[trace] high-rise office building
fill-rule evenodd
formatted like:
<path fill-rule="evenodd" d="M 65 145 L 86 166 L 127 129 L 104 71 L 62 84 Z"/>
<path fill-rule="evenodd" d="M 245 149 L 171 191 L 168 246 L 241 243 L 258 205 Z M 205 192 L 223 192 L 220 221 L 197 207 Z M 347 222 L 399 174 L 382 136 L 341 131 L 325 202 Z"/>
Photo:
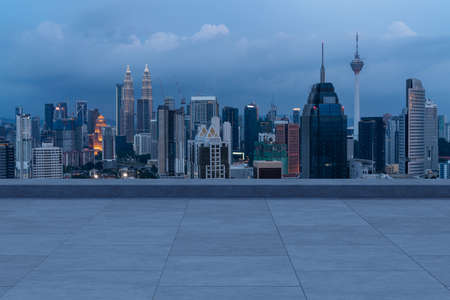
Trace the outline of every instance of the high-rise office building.
<path fill-rule="evenodd" d="M 188 167 L 187 169 L 189 178 L 200 178 L 204 179 L 209 178 L 230 178 L 230 159 L 231 127 L 230 123 L 225 122 L 223 126 L 224 136 L 223 140 L 220 136 L 220 119 L 216 116 L 212 118 L 211 126 L 207 129 L 206 125 L 201 125 L 195 139 L 188 141 Z"/>
<path fill-rule="evenodd" d="M 191 134 L 189 138 L 193 137 L 197 134 L 198 128 L 201 125 L 210 126 L 211 122 L 211 118 L 215 116 L 219 116 L 219 104 L 216 96 L 195 96 L 191 98 L 190 109 L 191 127 Z"/>
<path fill-rule="evenodd" d="M 245 106 L 244 111 L 244 151 L 246 158 L 248 158 L 250 165 L 252 164 L 253 160 L 254 150 L 255 144 L 258 140 L 259 127 L 258 118 L 259 120 L 258 111 L 258 107 L 254 104 L 249 104 Z"/>
<path fill-rule="evenodd" d="M 77 139 L 76 120 L 73 118 L 68 118 L 66 119 L 59 119 L 54 122 L 54 146 L 61 148 L 63 152 L 70 152 L 75 151 L 81 149 L 77 149 Z"/>
<path fill-rule="evenodd" d="M 32 127 L 31 116 L 28 114 L 24 114 L 22 107 L 17 107 L 16 110 L 16 145 L 15 149 L 16 165 L 16 177 L 22 179 L 31 178 L 31 162 L 32 140 Z"/>
<path fill-rule="evenodd" d="M 4 179 L 13 178 L 15 177 L 15 164 L 14 147 L 8 142 L 2 138 L 0 138 L 0 179 Z"/>
<path fill-rule="evenodd" d="M 169 176 L 183 176 L 185 172 L 185 135 L 184 112 L 183 108 L 172 110 L 166 105 L 160 105 L 158 109 L 158 171 L 159 175 L 164 177 Z"/>
<path fill-rule="evenodd" d="M 383 117 L 366 117 L 361 119 L 359 123 L 359 136 L 358 140 L 359 144 L 357 158 L 361 159 L 370 160 L 374 162 L 375 171 L 378 173 L 383 173 L 385 170 L 385 143 L 386 127 L 384 122 Z"/>
<path fill-rule="evenodd" d="M 277 107 L 276 105 L 272 103 L 269 112 L 267 113 L 266 120 L 272 122 L 272 123 L 276 121 L 277 119 Z"/>
<path fill-rule="evenodd" d="M 51 144 L 44 143 L 41 147 L 37 148 L 33 148 L 32 153 L 32 177 L 35 178 L 58 179 L 63 178 L 63 160 L 62 149 L 58 147 L 55 147 Z"/>
<path fill-rule="evenodd" d="M 438 136 L 439 140 L 441 138 L 447 139 L 446 132 L 446 115 L 439 115 L 438 118 Z"/>
<path fill-rule="evenodd" d="M 133 82 L 131 74 L 130 66 L 128 64 L 126 71 L 125 77 L 122 90 L 123 91 L 123 95 L 121 107 L 122 113 L 121 112 L 122 117 L 121 124 L 122 128 L 120 132 L 127 137 L 126 138 L 127 143 L 133 143 L 134 139 L 134 97 L 134 93 Z"/>
<path fill-rule="evenodd" d="M 41 141 L 40 122 L 40 118 L 35 116 L 33 117 L 32 118 L 32 146 L 33 148 L 40 147 Z"/>
<path fill-rule="evenodd" d="M 150 133 L 150 124 L 152 119 L 153 109 L 152 85 L 151 80 L 151 75 L 148 66 L 146 64 L 142 81 L 141 99 L 138 100 L 138 106 L 137 113 L 138 117 L 137 124 L 137 132 L 139 133 L 143 132 Z"/>
<path fill-rule="evenodd" d="M 410 175 L 419 176 L 423 175 L 425 171 L 425 167 L 424 163 L 425 157 L 424 123 L 425 119 L 425 90 L 420 80 L 416 79 L 406 79 L 406 107 L 402 115 L 400 137 L 400 150 L 402 151 L 400 154 L 400 164 L 399 169 L 401 173 Z"/>
<path fill-rule="evenodd" d="M 55 109 L 54 104 L 50 103 L 49 104 L 45 104 L 44 109 L 45 107 L 45 111 L 44 113 L 45 115 L 44 130 L 53 130 L 54 115 Z"/>
<path fill-rule="evenodd" d="M 123 84 L 116 84 L 115 93 L 115 114 L 116 128 L 115 126 L 116 135 L 120 136 L 124 136 L 126 134 L 125 133 L 121 131 L 124 129 L 122 125 L 121 124 L 123 118 L 122 115 L 122 108 L 123 88 Z"/>
<path fill-rule="evenodd" d="M 293 108 L 292 111 L 292 120 L 294 124 L 299 124 L 300 126 L 300 118 L 301 112 L 301 108 L 296 107 L 298 108 Z"/>
<path fill-rule="evenodd" d="M 359 43 L 358 45 L 359 40 L 358 33 L 356 35 L 356 49 L 355 56 L 350 65 L 355 75 L 354 108 L 354 136 L 356 140 L 359 136 L 358 132 L 359 128 L 360 114 L 360 92 L 359 75 L 364 65 L 364 62 L 360 59 L 359 52 Z"/>
<path fill-rule="evenodd" d="M 113 128 L 110 126 L 105 126 L 101 128 L 102 130 L 102 160 L 107 161 L 112 161 L 116 159 L 115 150 L 115 137 Z"/>
<path fill-rule="evenodd" d="M 150 107 L 151 101 L 147 99 L 138 99 L 137 102 L 137 124 L 136 133 L 150 133 L 151 127 L 150 129 L 151 123 L 151 116 L 150 111 L 151 111 Z"/>
<path fill-rule="evenodd" d="M 339 100 L 332 83 L 325 81 L 325 70 L 323 60 L 323 43 L 322 45 L 322 62 L 320 79 L 320 83 L 313 85 L 307 103 L 304 107 L 301 119 L 301 166 L 302 170 L 301 174 L 303 178 L 347 178 L 347 117 L 344 113 L 344 109 Z"/>
<path fill-rule="evenodd" d="M 228 122 L 231 124 L 232 138 L 232 151 L 239 151 L 240 149 L 240 140 L 239 119 L 239 109 L 237 108 L 227 106 L 223 108 L 222 113 L 222 121 L 224 122 Z"/>
<path fill-rule="evenodd" d="M 386 130 L 385 143 L 385 154 L 386 156 L 385 161 L 387 165 L 395 164 L 399 164 L 399 152 L 400 122 L 400 118 L 397 116 L 389 116 L 391 115 L 385 117 Z"/>
<path fill-rule="evenodd" d="M 430 100 L 427 100 L 425 104 L 424 126 L 425 160 L 425 170 L 429 170 L 437 172 L 439 168 L 438 137 L 438 126 L 437 105 Z"/>
<path fill-rule="evenodd" d="M 299 124 L 288 124 L 287 134 L 288 168 L 288 172 L 289 176 L 299 176 L 300 172 L 300 129 Z"/>
<path fill-rule="evenodd" d="M 88 119 L 87 130 L 88 134 L 92 134 L 94 133 L 97 119 L 98 118 L 100 114 L 98 109 L 96 108 L 92 110 L 88 110 Z"/>
<path fill-rule="evenodd" d="M 66 102 L 61 102 L 56 104 L 54 114 L 54 120 L 57 120 L 64 119 L 68 118 L 68 107 Z"/>
<path fill-rule="evenodd" d="M 80 125 L 84 125 L 83 124 L 87 125 L 88 121 L 88 103 L 89 102 L 80 100 L 76 102 L 76 116 L 80 123 Z"/>

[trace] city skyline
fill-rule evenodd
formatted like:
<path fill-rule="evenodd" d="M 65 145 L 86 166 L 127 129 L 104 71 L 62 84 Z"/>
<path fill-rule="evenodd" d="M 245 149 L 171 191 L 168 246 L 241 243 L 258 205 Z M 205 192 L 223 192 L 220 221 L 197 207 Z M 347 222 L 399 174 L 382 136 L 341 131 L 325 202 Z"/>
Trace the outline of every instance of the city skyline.
<path fill-rule="evenodd" d="M 23 105 L 33 115 L 42 115 L 41 108 L 44 103 L 65 101 L 69 97 L 71 104 L 80 98 L 99 108 L 107 119 L 113 119 L 114 83 L 122 81 L 123 67 L 129 64 L 137 77 L 147 62 L 152 70 L 153 79 L 154 109 L 162 102 L 162 92 L 178 98 L 177 81 L 184 97 L 199 95 L 216 95 L 222 104 L 240 108 L 254 100 L 263 111 L 267 111 L 274 100 L 280 111 L 288 115 L 292 108 L 302 106 L 316 77 L 316 66 L 320 61 L 318 45 L 323 39 L 327 46 L 327 75 L 339 91 L 342 102 L 351 119 L 353 112 L 354 75 L 348 67 L 348 61 L 354 57 L 354 32 L 360 32 L 361 57 L 367 64 L 361 77 L 361 116 L 380 115 L 385 112 L 397 114 L 401 111 L 403 95 L 402 85 L 405 78 L 420 78 L 428 89 L 428 95 L 444 113 L 450 112 L 450 104 L 445 101 L 449 90 L 436 79 L 448 77 L 449 42 L 438 20 L 421 21 L 423 13 L 430 12 L 438 19 L 443 10 L 440 2 L 433 1 L 420 5 L 398 5 L 391 7 L 387 1 L 362 6 L 374 14 L 363 13 L 359 7 L 333 3 L 326 1 L 325 5 L 286 2 L 278 7 L 268 1 L 257 4 L 252 2 L 239 5 L 241 18 L 233 17 L 232 5 L 220 3 L 214 6 L 204 1 L 194 1 L 191 6 L 202 7 L 202 15 L 179 2 L 143 4 L 131 1 L 128 9 L 135 18 L 115 18 L 119 12 L 119 3 L 114 1 L 105 6 L 96 2 L 89 8 L 81 9 L 79 3 L 65 7 L 55 2 L 52 10 L 47 4 L 40 7 L 30 4 L 30 9 L 37 9 L 41 13 L 30 16 L 29 8 L 12 3 L 7 4 L 8 11 L 25 10 L 14 23 L 9 15 L 5 16 L 0 36 L 6 46 L 0 53 L 6 58 L 0 81 L 5 96 L 0 96 L 0 103 L 4 109 L 0 117 L 10 117 L 9 113 L 17 105 Z M 180 17 L 177 22 L 168 22 L 163 18 L 170 12 Z M 142 27 L 139 21 L 142 11 L 149 15 Z M 326 18 L 328 22 L 318 22 L 319 18 Z"/>

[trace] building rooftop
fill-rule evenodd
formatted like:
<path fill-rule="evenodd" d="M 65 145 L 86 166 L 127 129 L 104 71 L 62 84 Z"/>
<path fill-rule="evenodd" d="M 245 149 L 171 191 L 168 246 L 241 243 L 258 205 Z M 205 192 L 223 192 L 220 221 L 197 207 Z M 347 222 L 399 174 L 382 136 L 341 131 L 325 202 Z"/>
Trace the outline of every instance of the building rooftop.
<path fill-rule="evenodd" d="M 176 196 L 157 197 L 109 198 L 100 193 L 89 195 L 80 192 L 82 198 L 57 196 L 49 198 L 46 193 L 32 197 L 0 197 L 0 299 L 95 299 L 218 300 L 363 299 L 450 299 L 450 200 L 432 195 L 426 198 L 374 198 L 362 193 L 360 198 L 304 197 L 247 197 L 240 195 L 227 198 L 208 192 L 209 187 L 252 187 L 249 181 L 184 181 L 165 180 L 157 181 L 55 181 L 45 184 L 41 181 L 5 181 L 0 181 L 0 190 L 14 186 L 18 192 L 30 183 L 35 188 L 61 186 L 75 194 L 90 186 L 107 194 L 112 182 L 129 189 L 141 186 L 158 189 L 167 184 L 189 187 L 204 187 L 207 196 L 190 197 L 180 193 Z M 347 185 L 355 189 L 375 187 L 381 182 L 389 185 L 393 195 L 398 187 L 430 186 L 438 190 L 450 187 L 446 181 L 346 181 L 304 181 L 292 180 L 260 181 L 252 180 L 253 189 L 278 184 L 286 189 L 299 186 L 340 189 Z"/>

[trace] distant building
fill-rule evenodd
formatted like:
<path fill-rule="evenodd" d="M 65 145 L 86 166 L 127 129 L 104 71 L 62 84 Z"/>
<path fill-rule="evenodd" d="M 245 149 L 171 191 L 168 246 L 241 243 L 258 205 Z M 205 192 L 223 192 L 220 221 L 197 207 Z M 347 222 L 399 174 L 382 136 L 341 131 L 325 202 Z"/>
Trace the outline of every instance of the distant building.
<path fill-rule="evenodd" d="M 67 103 L 65 102 L 61 102 L 56 104 L 54 115 L 54 120 L 67 119 L 68 117 L 68 110 Z"/>
<path fill-rule="evenodd" d="M 400 173 L 416 176 L 422 176 L 425 172 L 425 139 L 424 135 L 425 117 L 425 90 L 420 80 L 416 79 L 408 79 L 406 82 L 406 108 L 402 115 L 400 133 L 400 168 Z"/>
<path fill-rule="evenodd" d="M 4 179 L 13 178 L 15 177 L 15 167 L 16 161 L 15 163 L 14 147 L 8 142 L 2 138 L 0 138 L 0 179 Z"/>
<path fill-rule="evenodd" d="M 77 140 L 76 133 L 77 135 L 76 124 L 76 120 L 73 118 L 68 118 L 66 119 L 59 119 L 54 122 L 54 146 L 61 148 L 63 152 L 70 152 L 80 150 L 77 146 Z"/>
<path fill-rule="evenodd" d="M 168 105 L 160 105 L 158 108 L 158 172 L 160 176 L 184 176 L 185 170 L 185 133 L 184 112 L 183 108 L 177 109 L 170 109 Z"/>
<path fill-rule="evenodd" d="M 104 116 L 100 115 L 99 115 L 96 121 L 96 124 L 93 136 L 93 148 L 95 152 L 96 156 L 99 152 L 103 152 L 103 130 L 107 125 Z"/>
<path fill-rule="evenodd" d="M 445 161 L 447 162 L 443 162 L 439 163 L 439 178 L 444 179 L 450 179 L 450 161 Z"/>
<path fill-rule="evenodd" d="M 152 153 L 153 139 L 152 135 L 149 133 L 140 133 L 135 135 L 134 140 L 134 150 L 136 155 L 147 155 Z"/>
<path fill-rule="evenodd" d="M 362 159 L 369 160 L 374 162 L 375 172 L 380 173 L 385 172 L 385 138 L 386 130 L 384 121 L 382 117 L 366 117 L 361 119 L 359 123 L 359 137 L 358 141 L 359 147 L 358 154 L 357 158 Z"/>
<path fill-rule="evenodd" d="M 100 114 L 98 109 L 94 109 L 92 110 L 88 110 L 88 121 L 87 128 L 88 134 L 92 134 L 94 133 L 97 119 Z"/>
<path fill-rule="evenodd" d="M 126 71 L 125 77 L 122 89 L 122 95 L 121 114 L 122 120 L 121 118 L 120 124 L 122 127 L 120 131 L 120 135 L 126 136 L 127 143 L 133 143 L 135 130 L 134 123 L 134 104 L 135 100 L 134 95 L 133 80 L 131 74 L 130 66 L 128 64 Z"/>
<path fill-rule="evenodd" d="M 282 175 L 287 177 L 288 173 L 288 161 L 287 144 L 278 144 L 271 140 L 271 137 L 266 134 L 264 135 L 260 134 L 260 138 L 259 142 L 255 143 L 254 158 L 255 161 L 277 161 L 281 162 L 282 170 Z"/>
<path fill-rule="evenodd" d="M 355 179 L 366 178 L 370 175 L 374 174 L 375 172 L 374 165 L 374 161 L 370 160 L 362 159 L 352 159 L 349 164 L 350 166 L 349 168 L 350 178 Z M 360 135 L 361 137 L 361 133 L 359 133 Z"/>
<path fill-rule="evenodd" d="M 41 143 L 40 121 L 40 118 L 35 116 L 36 117 L 32 117 L 31 123 L 32 121 L 32 146 L 33 148 L 40 147 Z"/>
<path fill-rule="evenodd" d="M 300 128 L 298 124 L 288 124 L 288 139 L 287 143 L 288 159 L 288 175 L 293 177 L 299 176 L 300 172 Z"/>
<path fill-rule="evenodd" d="M 254 164 L 254 178 L 259 179 L 281 179 L 282 177 L 282 163 L 279 161 L 256 161 L 255 159 Z"/>
<path fill-rule="evenodd" d="M 249 164 L 252 165 L 253 159 L 254 145 L 258 138 L 259 129 L 258 122 L 258 109 L 256 104 L 247 104 L 244 109 L 244 149 L 245 155 L 249 160 Z"/>
<path fill-rule="evenodd" d="M 447 123 L 446 116 L 444 115 L 439 115 L 438 118 L 438 138 L 442 138 L 447 139 L 446 130 L 446 121 Z"/>
<path fill-rule="evenodd" d="M 355 75 L 355 80 L 354 103 L 354 136 L 356 140 L 359 136 L 359 131 L 358 133 L 359 128 L 360 114 L 360 91 L 359 76 L 362 69 L 363 69 L 364 63 L 360 58 L 359 53 L 359 37 L 357 32 L 356 37 L 356 50 L 354 58 L 351 62 L 350 65 Z"/>
<path fill-rule="evenodd" d="M 116 84 L 115 93 L 116 91 L 115 102 L 115 111 L 116 131 L 116 135 L 120 136 L 124 136 L 126 134 L 122 131 L 124 128 L 121 123 L 123 118 L 122 114 L 123 112 L 122 108 L 123 88 L 123 84 Z"/>
<path fill-rule="evenodd" d="M 86 101 L 81 101 L 81 100 L 76 102 L 76 116 L 80 123 L 80 125 L 87 125 L 88 121 L 88 102 Z"/>
<path fill-rule="evenodd" d="M 304 107 L 301 119 L 301 165 L 303 178 L 347 178 L 347 117 L 344 113 L 344 108 L 340 103 L 332 83 L 325 82 L 325 69 L 323 63 L 323 56 L 322 54 L 321 79 L 320 83 L 314 85 L 311 90 L 307 103 Z"/>
<path fill-rule="evenodd" d="M 113 128 L 110 126 L 106 126 L 102 128 L 102 160 L 107 161 L 111 161 L 116 159 L 115 150 L 115 137 Z"/>
<path fill-rule="evenodd" d="M 300 125 L 301 108 L 296 107 L 298 108 L 293 108 L 292 113 L 292 120 L 294 124 L 298 124 Z"/>
<path fill-rule="evenodd" d="M 190 124 L 191 131 L 190 135 L 188 139 L 194 138 L 197 133 L 198 127 L 204 124 L 206 127 L 210 126 L 212 117 L 219 116 L 219 104 L 216 96 L 192 96 L 191 99 L 190 108 L 190 112 L 191 126 Z"/>
<path fill-rule="evenodd" d="M 45 110 L 44 114 L 45 114 L 44 130 L 53 130 L 54 115 L 55 109 L 54 104 L 50 103 L 51 104 L 45 104 L 44 108 Z"/>
<path fill-rule="evenodd" d="M 47 178 L 56 179 L 63 178 L 63 164 L 62 151 L 60 147 L 55 147 L 51 144 L 47 144 L 43 143 L 42 147 L 32 149 L 32 174 L 33 178 Z"/>
<path fill-rule="evenodd" d="M 240 149 L 240 139 L 239 118 L 239 108 L 229 107 L 228 106 L 223 108 L 222 113 L 222 121 L 224 122 L 228 122 L 231 124 L 232 136 L 232 151 L 239 151 Z"/>
<path fill-rule="evenodd" d="M 437 172 L 439 168 L 438 131 L 438 126 L 437 105 L 430 100 L 427 100 L 425 104 L 424 129 L 425 159 L 425 170 L 429 170 Z"/>
<path fill-rule="evenodd" d="M 24 114 L 22 108 L 18 107 L 16 110 L 16 145 L 15 149 L 16 167 L 16 177 L 22 179 L 26 179 L 31 177 L 31 163 L 32 141 L 32 127 L 31 116 L 28 114 Z"/>
<path fill-rule="evenodd" d="M 400 118 L 397 116 L 389 116 L 391 115 L 385 117 L 386 132 L 385 141 L 385 157 L 386 155 L 385 161 L 387 165 L 394 164 L 399 164 L 399 153 L 400 131 Z"/>
<path fill-rule="evenodd" d="M 223 140 L 220 136 L 220 119 L 217 117 L 213 117 L 209 128 L 207 129 L 205 125 L 201 125 L 195 139 L 188 142 L 188 167 L 187 169 L 189 178 L 197 178 L 206 179 L 213 178 L 220 179 L 230 178 L 230 159 L 231 139 L 226 137 Z M 227 121 L 224 125 L 231 127 Z"/>

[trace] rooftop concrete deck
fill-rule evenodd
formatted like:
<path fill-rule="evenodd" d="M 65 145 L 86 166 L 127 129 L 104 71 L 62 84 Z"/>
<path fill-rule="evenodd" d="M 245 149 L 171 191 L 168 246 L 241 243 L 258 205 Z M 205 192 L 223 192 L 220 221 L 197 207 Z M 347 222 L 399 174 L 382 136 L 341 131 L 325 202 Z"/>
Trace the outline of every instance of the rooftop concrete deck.
<path fill-rule="evenodd" d="M 20 198 L 0 198 L 0 300 L 47 299 L 121 299 L 241 300 L 340 299 L 450 299 L 450 199 L 389 199 L 275 198 L 208 198 L 176 198 Z"/>

